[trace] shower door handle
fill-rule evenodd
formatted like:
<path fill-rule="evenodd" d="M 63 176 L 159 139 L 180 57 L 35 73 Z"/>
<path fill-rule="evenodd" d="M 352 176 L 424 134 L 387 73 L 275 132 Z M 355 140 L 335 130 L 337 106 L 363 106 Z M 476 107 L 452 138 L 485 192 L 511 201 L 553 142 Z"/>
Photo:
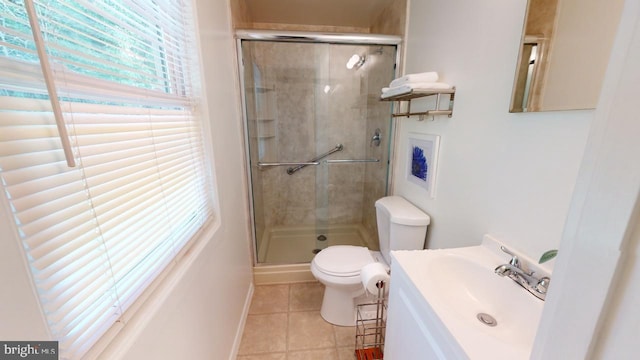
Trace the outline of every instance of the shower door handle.
<path fill-rule="evenodd" d="M 334 148 L 330 150 L 325 153 L 318 156 L 312 159 L 307 163 L 301 163 L 296 165 L 298 166 L 288 168 L 287 171 L 287 175 L 291 175 L 297 171 L 309 165 L 319 165 L 318 161 L 336 152 L 341 151 L 343 150 L 344 146 L 341 144 L 337 144 Z"/>
<path fill-rule="evenodd" d="M 324 162 L 328 164 L 347 163 L 363 163 L 378 162 L 381 160 L 377 159 L 336 159 L 334 160 L 325 160 Z"/>

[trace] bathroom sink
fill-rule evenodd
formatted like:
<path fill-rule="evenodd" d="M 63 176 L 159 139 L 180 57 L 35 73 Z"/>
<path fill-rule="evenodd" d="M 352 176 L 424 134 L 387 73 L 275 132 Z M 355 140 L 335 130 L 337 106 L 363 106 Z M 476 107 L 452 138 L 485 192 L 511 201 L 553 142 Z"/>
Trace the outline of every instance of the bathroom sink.
<path fill-rule="evenodd" d="M 476 329 L 507 342 L 517 345 L 525 339 L 534 337 L 537 326 L 532 326 L 541 313 L 543 302 L 530 294 L 518 285 L 512 279 L 497 276 L 494 272 L 495 266 L 481 263 L 473 259 L 454 253 L 436 255 L 433 260 L 426 263 L 426 273 L 437 276 L 429 276 L 431 293 L 429 298 L 443 308 L 440 311 L 448 316 L 456 316 L 461 323 L 467 322 Z M 491 317 L 484 317 L 484 322 L 478 318 L 478 314 L 486 314 Z"/>
<path fill-rule="evenodd" d="M 392 252 L 394 257 L 425 299 L 429 307 L 455 340 L 472 359 L 493 358 L 503 358 L 528 359 L 536 333 L 544 302 L 535 297 L 509 278 L 498 276 L 493 270 L 498 266 L 508 262 L 509 256 L 500 252 L 498 241 L 486 235 L 483 244 L 479 246 L 452 249 Z M 543 269 L 534 269 L 545 273 Z"/>

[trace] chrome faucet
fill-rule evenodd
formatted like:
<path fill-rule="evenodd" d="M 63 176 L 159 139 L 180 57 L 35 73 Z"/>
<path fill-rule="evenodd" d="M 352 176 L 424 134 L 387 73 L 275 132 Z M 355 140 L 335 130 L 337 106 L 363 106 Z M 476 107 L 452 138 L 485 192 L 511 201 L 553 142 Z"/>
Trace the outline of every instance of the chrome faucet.
<path fill-rule="evenodd" d="M 550 282 L 550 278 L 545 276 L 543 277 L 534 276 L 535 272 L 524 269 L 520 260 L 517 256 L 505 247 L 501 245 L 500 249 L 512 257 L 508 264 L 504 264 L 497 267 L 494 272 L 500 276 L 507 276 L 513 280 L 536 297 L 544 301 L 545 299 L 548 288 Z"/>

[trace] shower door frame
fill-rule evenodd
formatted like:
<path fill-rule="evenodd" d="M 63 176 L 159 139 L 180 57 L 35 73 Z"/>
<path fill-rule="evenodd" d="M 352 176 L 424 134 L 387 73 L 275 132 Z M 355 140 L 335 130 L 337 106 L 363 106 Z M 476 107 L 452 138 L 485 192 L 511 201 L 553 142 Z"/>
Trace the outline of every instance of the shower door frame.
<path fill-rule="evenodd" d="M 251 233 L 252 240 L 251 247 L 254 267 L 262 264 L 258 263 L 257 248 L 256 250 L 257 239 L 255 219 L 254 198 L 251 175 L 251 164 L 249 150 L 249 136 L 247 106 L 244 72 L 244 61 L 242 47 L 242 40 L 274 42 L 321 43 L 344 45 L 389 45 L 396 46 L 395 72 L 394 77 L 399 77 L 402 51 L 402 40 L 401 36 L 368 34 L 334 33 L 324 33 L 289 31 L 255 30 L 235 30 L 237 58 L 243 121 L 245 161 L 245 174 L 247 183 Z M 390 137 L 389 154 L 389 162 L 387 166 L 387 186 L 385 190 L 387 194 L 392 187 L 394 155 L 393 147 L 396 142 L 397 130 L 396 124 L 390 112 L 390 117 L 392 132 Z"/>

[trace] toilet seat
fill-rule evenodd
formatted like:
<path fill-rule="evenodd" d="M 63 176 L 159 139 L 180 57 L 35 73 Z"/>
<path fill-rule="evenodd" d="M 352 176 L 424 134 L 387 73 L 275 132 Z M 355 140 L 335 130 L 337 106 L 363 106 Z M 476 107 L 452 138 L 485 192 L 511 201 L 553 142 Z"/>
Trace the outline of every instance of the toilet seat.
<path fill-rule="evenodd" d="M 314 257 L 313 262 L 318 270 L 328 275 L 339 277 L 349 277 L 360 276 L 360 270 L 366 265 L 375 261 L 368 248 L 360 246 L 342 245 L 335 245 L 324 249 Z"/>
<path fill-rule="evenodd" d="M 408 201 L 397 196 L 393 196 L 377 200 L 375 204 L 380 251 L 370 251 L 366 246 L 338 245 L 330 246 L 316 254 L 311 263 L 310 268 L 311 272 L 316 279 L 325 286 L 320 315 L 329 323 L 340 326 L 356 326 L 357 305 L 371 301 L 367 294 L 361 275 L 361 271 L 365 266 L 376 263 L 383 265 L 388 274 L 388 266 L 391 260 L 389 256 L 392 250 L 418 250 L 424 248 L 426 229 L 430 221 L 428 216 Z"/>

